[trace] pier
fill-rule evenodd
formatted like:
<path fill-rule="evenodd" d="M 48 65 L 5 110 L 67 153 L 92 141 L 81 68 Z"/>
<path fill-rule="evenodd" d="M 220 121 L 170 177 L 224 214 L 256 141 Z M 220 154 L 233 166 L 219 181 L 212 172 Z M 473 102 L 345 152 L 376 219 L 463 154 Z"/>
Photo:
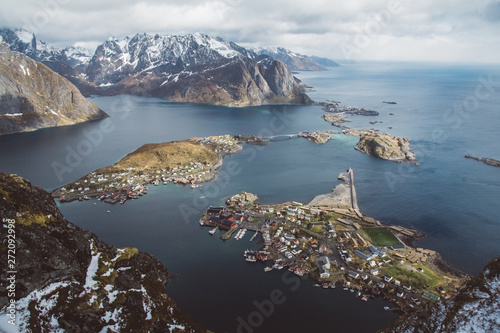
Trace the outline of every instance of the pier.
<path fill-rule="evenodd" d="M 351 199 L 351 203 L 352 207 L 358 215 L 362 215 L 359 212 L 359 208 L 357 200 L 357 196 L 354 181 L 354 173 L 351 167 L 348 170 L 348 174 L 350 178 L 350 183 Z"/>

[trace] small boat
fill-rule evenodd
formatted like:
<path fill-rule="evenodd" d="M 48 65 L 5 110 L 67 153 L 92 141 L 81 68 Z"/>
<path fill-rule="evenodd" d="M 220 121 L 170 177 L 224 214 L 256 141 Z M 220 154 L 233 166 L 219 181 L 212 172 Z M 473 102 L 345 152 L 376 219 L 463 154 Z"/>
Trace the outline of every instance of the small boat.
<path fill-rule="evenodd" d="M 362 295 L 360 290 L 359 292 L 358 290 L 357 297 L 360 297 Z"/>
<path fill-rule="evenodd" d="M 389 310 L 391 309 L 387 306 L 384 306 L 384 310 L 388 311 Z"/>
<path fill-rule="evenodd" d="M 83 198 L 83 200 L 91 200 L 89 199 L 91 198 L 86 195 L 84 195 Z"/>
<path fill-rule="evenodd" d="M 368 301 L 368 298 L 365 294 L 362 298 L 363 301 Z"/>
<path fill-rule="evenodd" d="M 284 268 L 284 266 L 280 264 L 274 264 L 273 267 L 275 269 L 280 270 Z"/>
<path fill-rule="evenodd" d="M 209 234 L 214 235 L 212 234 L 216 234 L 215 233 L 218 229 L 218 227 L 215 227 L 215 228 L 209 231 Z"/>
<path fill-rule="evenodd" d="M 273 267 L 269 266 L 266 266 L 264 269 L 265 272 L 269 272 L 269 271 L 273 270 Z"/>
<path fill-rule="evenodd" d="M 109 214 L 110 212 L 108 209 L 107 213 Z"/>

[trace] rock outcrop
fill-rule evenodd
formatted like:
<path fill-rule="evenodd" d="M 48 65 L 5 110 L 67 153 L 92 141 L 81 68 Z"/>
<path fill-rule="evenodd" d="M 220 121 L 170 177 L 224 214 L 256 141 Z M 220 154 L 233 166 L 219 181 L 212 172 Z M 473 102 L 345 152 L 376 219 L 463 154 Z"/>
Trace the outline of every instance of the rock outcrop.
<path fill-rule="evenodd" d="M 32 131 L 40 128 L 69 125 L 91 120 L 101 119 L 108 116 L 98 106 L 87 100 L 71 82 L 42 64 L 35 61 L 21 53 L 11 51 L 7 44 L 0 42 L 0 135 L 19 132 Z"/>
<path fill-rule="evenodd" d="M 169 275 L 168 271 L 157 259 L 134 248 L 116 248 L 105 243 L 93 234 L 78 227 L 67 221 L 58 209 L 50 194 L 19 177 L 0 173 L 0 218 L 3 222 L 1 228 L 0 253 L 5 260 L 0 261 L 0 332 L 11 328 L 8 306 L 14 298 L 16 309 L 14 322 L 18 332 L 206 332 L 200 326 L 193 324 L 187 316 L 179 310 L 167 294 L 165 288 Z M 9 252 L 12 237 L 7 235 L 15 235 L 15 252 Z M 8 254 L 15 253 L 15 262 L 7 262 Z M 10 285 L 7 278 L 13 275 L 15 283 Z"/>
<path fill-rule="evenodd" d="M 401 162 L 415 163 L 415 155 L 410 148 L 410 140 L 407 138 L 403 138 L 375 131 L 363 131 L 365 132 L 360 134 L 360 139 L 356 147 L 356 149 L 373 156 L 386 160 Z"/>
<path fill-rule="evenodd" d="M 411 313 L 401 319 L 398 323 L 383 331 L 385 333 L 429 333 L 480 332 L 500 332 L 500 258 L 496 258 L 490 262 L 479 276 L 472 279 L 465 284 L 451 299 L 436 303 L 430 303 L 429 307 L 424 311 L 415 313 Z"/>
<path fill-rule="evenodd" d="M 481 157 L 477 157 L 470 155 L 465 155 L 465 158 L 473 159 L 477 161 L 481 162 L 487 165 L 496 167 L 500 167 L 500 160 L 493 159 L 491 158 Z"/>

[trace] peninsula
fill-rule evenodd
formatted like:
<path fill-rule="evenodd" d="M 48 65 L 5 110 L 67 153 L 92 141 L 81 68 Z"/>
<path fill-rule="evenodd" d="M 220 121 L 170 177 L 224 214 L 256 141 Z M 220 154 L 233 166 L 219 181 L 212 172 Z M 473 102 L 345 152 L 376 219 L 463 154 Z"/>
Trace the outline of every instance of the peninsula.
<path fill-rule="evenodd" d="M 147 193 L 147 184 L 157 185 L 171 182 L 196 187 L 203 183 L 214 179 L 226 155 L 236 153 L 242 149 L 241 142 L 247 142 L 251 144 L 266 144 L 264 140 L 250 136 L 240 136 L 225 135 L 200 138 L 191 138 L 186 140 L 161 143 L 146 144 L 129 154 L 113 165 L 101 168 L 73 182 L 55 190 L 52 194 L 53 198 L 58 198 L 62 202 L 69 202 L 75 200 L 87 200 L 95 196 L 107 203 L 123 203 L 129 199 L 135 199 Z"/>
<path fill-rule="evenodd" d="M 209 233 L 213 235 L 220 230 L 221 238 L 227 240 L 233 238 L 237 241 L 242 240 L 247 232 L 254 232 L 250 242 L 261 232 L 262 239 L 256 243 L 259 249 L 245 251 L 244 255 L 249 262 L 266 262 L 265 271 L 288 269 L 291 273 L 301 276 L 307 275 L 323 288 L 334 288 L 339 285 L 352 292 L 365 301 L 373 297 L 381 297 L 393 303 L 394 309 L 404 312 L 421 310 L 428 304 L 439 302 L 443 298 L 450 298 L 465 281 L 466 276 L 446 268 L 437 252 L 412 246 L 412 240 L 423 237 L 421 232 L 399 226 L 388 225 L 362 214 L 358 208 L 354 180 L 354 171 L 350 169 L 338 176 L 343 181 L 329 194 L 318 196 L 307 204 L 294 202 L 272 205 L 259 204 L 257 196 L 246 192 L 233 196 L 226 201 L 226 207 L 210 207 L 201 219 L 200 224 L 212 227 Z"/>

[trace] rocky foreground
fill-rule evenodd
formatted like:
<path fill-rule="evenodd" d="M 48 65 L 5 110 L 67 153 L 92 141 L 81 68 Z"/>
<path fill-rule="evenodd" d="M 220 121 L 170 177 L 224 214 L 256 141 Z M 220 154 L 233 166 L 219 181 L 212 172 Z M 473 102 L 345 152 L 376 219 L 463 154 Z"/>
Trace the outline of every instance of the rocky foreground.
<path fill-rule="evenodd" d="M 385 333 L 423 333 L 431 332 L 435 333 L 456 332 L 500 332 L 500 258 L 496 258 L 489 263 L 479 275 L 469 281 L 450 299 L 443 302 L 430 304 L 424 311 L 415 312 L 411 312 L 400 320 L 397 324 L 383 331 Z"/>
<path fill-rule="evenodd" d="M 31 131 L 41 128 L 70 125 L 86 121 L 104 118 L 108 116 L 95 104 L 87 100 L 73 84 L 66 79 L 45 66 L 20 53 L 11 51 L 7 44 L 0 42 L 0 135 L 21 132 Z"/>
<path fill-rule="evenodd" d="M 3 221 L 0 253 L 5 260 L 0 261 L 1 288 L 0 293 L 0 331 L 37 332 L 162 332 L 206 332 L 199 325 L 193 324 L 187 316 L 179 310 L 166 293 L 166 286 L 169 276 L 167 269 L 155 258 L 134 248 L 116 248 L 105 243 L 93 234 L 67 221 L 58 209 L 50 194 L 17 176 L 0 173 L 0 217 Z M 11 236 L 6 235 L 15 235 L 15 262 L 7 263 Z M 8 307 L 14 299 L 16 312 L 11 312 Z M 11 281 L 6 278 L 14 276 Z"/>

